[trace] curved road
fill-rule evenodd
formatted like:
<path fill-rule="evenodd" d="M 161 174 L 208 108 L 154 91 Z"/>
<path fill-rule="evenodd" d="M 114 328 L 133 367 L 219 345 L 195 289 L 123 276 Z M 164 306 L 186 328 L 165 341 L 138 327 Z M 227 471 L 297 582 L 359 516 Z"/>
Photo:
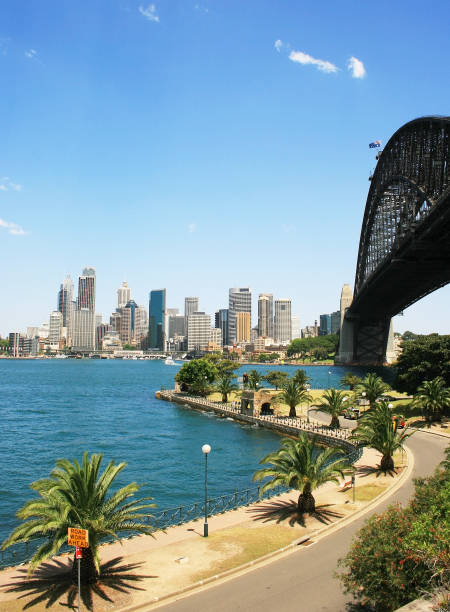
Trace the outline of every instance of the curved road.
<path fill-rule="evenodd" d="M 309 547 L 302 548 L 278 560 L 217 585 L 163 606 L 164 612 L 239 612 L 346 612 L 348 603 L 352 601 L 351 596 L 343 594 L 339 582 L 333 576 L 338 560 L 346 554 L 351 538 L 362 526 L 369 512 L 353 523 L 325 537 Z M 415 462 L 412 476 L 390 497 L 374 509 L 379 512 L 394 502 L 406 503 L 413 493 L 413 478 L 431 474 L 444 456 L 443 451 L 450 442 L 450 439 L 420 432 L 416 432 L 408 441 L 408 446 L 414 455 Z"/>

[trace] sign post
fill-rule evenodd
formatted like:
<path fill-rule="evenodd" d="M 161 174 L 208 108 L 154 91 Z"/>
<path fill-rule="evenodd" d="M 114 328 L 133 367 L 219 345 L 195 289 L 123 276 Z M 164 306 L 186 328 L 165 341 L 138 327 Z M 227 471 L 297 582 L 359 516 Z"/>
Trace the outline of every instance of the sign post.
<path fill-rule="evenodd" d="M 89 541 L 88 530 L 84 529 L 74 528 L 68 528 L 68 545 L 75 546 L 75 557 L 77 561 L 78 565 L 78 612 L 80 612 L 80 604 L 81 582 L 81 572 L 80 567 L 82 556 L 82 548 L 89 548 Z"/>

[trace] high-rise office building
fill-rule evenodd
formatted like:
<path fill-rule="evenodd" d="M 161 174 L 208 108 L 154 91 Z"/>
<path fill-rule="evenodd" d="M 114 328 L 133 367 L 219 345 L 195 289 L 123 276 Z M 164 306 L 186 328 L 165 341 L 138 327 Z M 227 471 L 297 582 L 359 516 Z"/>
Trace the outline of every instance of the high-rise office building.
<path fill-rule="evenodd" d="M 260 294 L 258 300 L 258 337 L 264 337 L 273 338 L 274 333 L 273 328 L 274 321 L 273 320 L 273 294 Z"/>
<path fill-rule="evenodd" d="M 330 318 L 331 316 L 331 334 L 335 334 L 339 333 L 340 329 L 340 311 L 336 311 L 332 313 L 331 312 Z"/>
<path fill-rule="evenodd" d="M 250 342 L 251 338 L 251 327 L 250 312 L 236 312 L 236 342 L 241 343 Z"/>
<path fill-rule="evenodd" d="M 228 309 L 219 309 L 215 314 L 215 328 L 221 329 L 222 335 L 222 340 L 223 346 L 227 346 L 229 344 L 228 335 Z"/>
<path fill-rule="evenodd" d="M 123 281 L 122 285 L 117 291 L 117 308 L 121 308 L 125 307 L 128 302 L 130 301 L 131 297 L 131 290 L 127 282 Z"/>
<path fill-rule="evenodd" d="M 292 315 L 291 322 L 292 320 L 292 340 L 294 339 L 301 338 L 301 328 L 300 317 L 296 315 Z"/>
<path fill-rule="evenodd" d="M 230 288 L 229 291 L 228 336 L 228 343 L 232 344 L 236 343 L 237 339 L 236 335 L 237 331 L 237 323 L 236 316 L 238 312 L 249 312 L 251 321 L 251 288 Z"/>
<path fill-rule="evenodd" d="M 54 311 L 50 314 L 49 327 L 49 331 L 48 340 L 49 344 L 55 346 L 59 348 L 59 345 L 61 338 L 63 323 L 63 313 L 59 311 Z"/>
<path fill-rule="evenodd" d="M 82 308 L 80 309 L 76 309 L 73 314 L 73 323 L 72 348 L 74 351 L 85 352 L 90 352 L 95 350 L 96 339 L 95 318 L 95 312 L 87 308 Z"/>
<path fill-rule="evenodd" d="M 109 324 L 104 324 L 102 323 L 96 327 L 96 350 L 102 350 L 103 340 L 104 337 L 111 332 L 112 332 L 112 326 Z"/>
<path fill-rule="evenodd" d="M 275 342 L 282 344 L 290 344 L 292 337 L 292 326 L 291 303 L 291 299 L 279 299 L 275 300 L 274 307 L 275 314 L 274 315 L 274 336 Z"/>
<path fill-rule="evenodd" d="M 96 280 L 96 273 L 94 268 L 88 267 L 83 269 L 82 275 L 79 277 L 78 290 L 77 309 L 87 309 L 95 313 L 95 302 Z"/>
<path fill-rule="evenodd" d="M 134 344 L 138 347 L 140 347 L 144 341 L 147 335 L 148 331 L 148 318 L 147 309 L 142 304 L 135 309 L 134 335 Z"/>
<path fill-rule="evenodd" d="M 189 315 L 187 319 L 188 323 L 187 332 L 187 351 L 201 351 L 206 349 L 210 340 L 211 330 L 211 317 L 204 312 L 194 312 Z"/>
<path fill-rule="evenodd" d="M 185 305 L 184 307 L 185 325 L 187 331 L 187 318 L 189 315 L 199 311 L 199 298 L 197 297 L 185 297 Z"/>
<path fill-rule="evenodd" d="M 320 317 L 319 336 L 322 336 L 331 334 L 331 315 L 329 314 L 321 314 Z"/>
<path fill-rule="evenodd" d="M 150 291 L 149 310 L 149 320 L 148 343 L 149 348 L 154 349 L 165 350 L 166 338 L 166 331 L 165 327 L 166 319 L 166 289 L 160 289 Z"/>
<path fill-rule="evenodd" d="M 184 315 L 176 313 L 178 314 L 173 314 L 168 316 L 168 337 L 171 339 L 181 336 L 185 336 L 185 319 Z"/>
<path fill-rule="evenodd" d="M 69 336 L 71 328 L 73 311 L 73 291 L 74 287 L 69 275 L 67 276 L 61 285 L 58 293 L 58 297 L 57 310 L 62 313 L 63 321 L 63 327 L 67 327 Z"/>

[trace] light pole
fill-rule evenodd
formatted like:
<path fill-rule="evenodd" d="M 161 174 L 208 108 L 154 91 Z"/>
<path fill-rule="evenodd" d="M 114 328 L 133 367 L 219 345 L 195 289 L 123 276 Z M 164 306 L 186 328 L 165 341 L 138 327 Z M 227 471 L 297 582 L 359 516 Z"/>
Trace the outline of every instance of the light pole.
<path fill-rule="evenodd" d="M 330 387 L 330 378 L 331 372 L 329 369 L 328 374 L 328 390 Z"/>
<path fill-rule="evenodd" d="M 307 401 L 307 421 L 308 425 L 310 423 L 309 414 L 309 401 Z M 305 388 L 308 394 L 311 388 L 309 384 L 307 384 L 306 383 Z"/>
<path fill-rule="evenodd" d="M 207 496 L 207 475 L 208 459 L 208 455 L 211 450 L 211 446 L 208 444 L 204 444 L 202 447 L 202 451 L 205 456 L 205 512 L 204 533 L 204 537 L 208 537 L 208 517 Z"/>

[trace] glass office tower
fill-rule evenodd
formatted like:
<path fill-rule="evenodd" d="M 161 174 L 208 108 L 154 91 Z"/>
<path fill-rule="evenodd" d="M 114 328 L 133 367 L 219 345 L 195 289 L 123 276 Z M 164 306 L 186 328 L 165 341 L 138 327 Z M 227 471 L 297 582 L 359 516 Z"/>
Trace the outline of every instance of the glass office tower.
<path fill-rule="evenodd" d="M 153 290 L 150 292 L 149 307 L 149 323 L 148 348 L 153 349 L 165 350 L 166 334 L 165 324 L 166 312 L 166 289 L 162 289 L 158 290 Z"/>

